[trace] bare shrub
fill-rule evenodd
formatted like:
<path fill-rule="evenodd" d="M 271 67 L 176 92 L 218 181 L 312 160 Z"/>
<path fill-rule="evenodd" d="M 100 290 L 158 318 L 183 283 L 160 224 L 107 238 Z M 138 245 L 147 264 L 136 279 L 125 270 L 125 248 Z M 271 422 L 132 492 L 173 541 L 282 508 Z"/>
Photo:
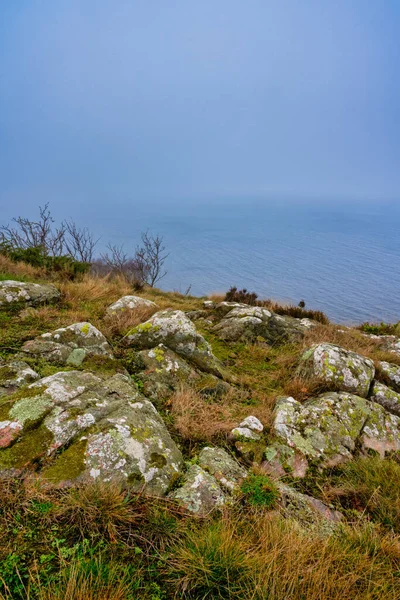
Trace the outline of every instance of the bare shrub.
<path fill-rule="evenodd" d="M 55 221 L 49 208 L 49 202 L 42 207 L 39 206 L 39 218 L 35 220 L 20 216 L 12 219 L 13 225 L 0 225 L 0 245 L 6 251 L 26 250 L 39 249 L 43 256 L 56 257 L 69 256 L 75 260 L 86 263 L 91 262 L 97 241 L 86 227 L 80 228 L 72 221 L 63 220 L 59 226 L 55 226 Z"/>
<path fill-rule="evenodd" d="M 134 255 L 130 256 L 125 250 L 123 245 L 115 245 L 109 244 L 107 247 L 108 252 L 101 255 L 101 260 L 95 263 L 94 268 L 99 272 L 104 271 L 104 266 L 111 274 L 118 274 L 123 276 L 139 290 L 145 284 L 152 287 L 168 273 L 164 268 L 164 264 L 168 256 L 165 252 L 165 247 L 163 243 L 163 238 L 157 234 L 153 235 L 146 231 L 141 234 L 141 245 L 136 247 Z"/>

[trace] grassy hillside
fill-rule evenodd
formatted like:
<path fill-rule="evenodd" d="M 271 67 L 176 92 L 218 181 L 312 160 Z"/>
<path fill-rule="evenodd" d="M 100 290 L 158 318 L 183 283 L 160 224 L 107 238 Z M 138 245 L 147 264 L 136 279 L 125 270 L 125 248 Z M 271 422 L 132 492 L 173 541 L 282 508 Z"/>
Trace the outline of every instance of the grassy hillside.
<path fill-rule="evenodd" d="M 395 453 L 386 460 L 367 455 L 330 471 L 309 473 L 304 480 L 284 479 L 299 490 L 324 501 L 344 514 L 344 522 L 330 535 L 283 517 L 274 504 L 274 482 L 254 468 L 254 477 L 236 494 L 231 505 L 206 517 L 191 516 L 171 500 L 145 497 L 111 483 L 57 490 L 34 483 L 8 480 L 0 481 L 0 598 L 95 600 L 194 598 L 222 598 L 292 600 L 396 599 L 400 598 L 400 459 Z M 321 381 L 298 373 L 298 360 L 305 349 L 318 342 L 330 342 L 368 357 L 377 363 L 384 360 L 400 365 L 400 357 L 381 350 L 372 338 L 364 336 L 360 330 L 321 323 L 309 330 L 301 341 L 280 346 L 224 342 L 207 328 L 197 327 L 236 379 L 232 390 L 222 397 L 205 396 L 185 383 L 158 409 L 188 463 L 193 462 L 199 449 L 208 443 L 228 447 L 228 432 L 250 413 L 260 419 L 268 432 L 276 399 L 285 394 L 302 401 L 328 390 Z M 121 297 L 133 292 L 124 279 L 93 278 L 86 276 L 78 281 L 55 281 L 62 294 L 61 303 L 22 311 L 0 311 L 0 357 L 9 359 L 19 351 L 23 343 L 43 333 L 78 322 L 89 321 L 105 335 L 113 350 L 116 362 L 92 361 L 91 368 L 104 377 L 109 370 L 125 369 L 135 378 L 131 350 L 122 343 L 127 332 L 150 316 L 155 309 L 144 309 L 127 314 L 107 316 L 105 308 Z M 201 310 L 204 299 L 148 288 L 136 294 L 154 301 L 160 307 L 188 311 Z M 49 280 L 44 271 L 0 257 L 1 278 L 37 282 Z M 61 369 L 32 357 L 29 363 L 43 378 Z"/>

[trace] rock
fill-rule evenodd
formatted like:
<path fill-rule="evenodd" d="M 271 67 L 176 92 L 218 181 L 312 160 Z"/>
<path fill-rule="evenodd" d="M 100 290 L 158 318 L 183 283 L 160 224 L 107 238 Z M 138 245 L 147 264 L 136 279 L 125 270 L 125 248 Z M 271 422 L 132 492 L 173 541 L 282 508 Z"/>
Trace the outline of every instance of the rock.
<path fill-rule="evenodd" d="M 220 338 L 227 341 L 237 341 L 241 340 L 247 342 L 264 341 L 270 345 L 284 343 L 290 341 L 297 341 L 303 337 L 305 331 L 314 325 L 309 319 L 297 319 L 287 316 L 277 315 L 265 308 L 233 303 L 224 302 L 217 305 L 216 312 L 223 315 L 222 320 L 214 326 L 213 330 L 217 333 Z"/>
<path fill-rule="evenodd" d="M 330 534 L 337 524 L 343 519 L 343 515 L 338 511 L 333 510 L 319 500 L 310 496 L 301 493 L 287 485 L 281 482 L 275 482 L 280 494 L 280 499 L 279 504 L 285 517 L 294 519 L 307 528 L 316 528 L 324 530 Z"/>
<path fill-rule="evenodd" d="M 247 475 L 247 470 L 243 467 L 222 448 L 204 447 L 199 455 L 199 466 L 215 477 L 218 482 L 226 491 L 231 492 L 238 488 L 241 482 Z"/>
<path fill-rule="evenodd" d="M 390 352 L 400 357 L 400 338 L 393 335 L 380 335 L 363 333 L 362 335 L 371 339 L 375 341 L 380 348 L 385 351 Z"/>
<path fill-rule="evenodd" d="M 379 363 L 379 367 L 381 372 L 389 384 L 395 391 L 400 392 L 400 366 L 388 363 L 388 362 L 383 361 Z"/>
<path fill-rule="evenodd" d="M 209 310 L 215 309 L 216 305 L 212 300 L 205 300 L 203 303 L 203 305 L 204 309 Z"/>
<path fill-rule="evenodd" d="M 58 300 L 60 296 L 59 290 L 52 284 L 39 284 L 8 280 L 0 281 L 0 309 L 21 305 L 21 308 L 31 305 L 35 306 L 53 301 Z"/>
<path fill-rule="evenodd" d="M 355 395 L 344 393 L 326 393 L 317 398 L 308 400 L 302 404 L 290 397 L 279 399 L 276 406 L 272 431 L 280 442 L 296 451 L 308 465 L 312 464 L 321 468 L 333 467 L 351 459 L 356 451 L 366 452 L 371 449 L 379 453 L 382 457 L 388 452 L 400 449 L 400 419 L 386 412 L 380 405 Z"/>
<path fill-rule="evenodd" d="M 292 448 L 283 444 L 275 443 L 266 448 L 264 454 L 264 459 L 261 465 L 262 470 L 268 474 L 277 477 L 283 477 L 287 475 L 297 478 L 304 478 L 308 468 L 308 462 L 304 455 Z"/>
<path fill-rule="evenodd" d="M 147 493 L 163 495 L 179 474 L 182 464 L 182 456 L 153 405 L 138 390 L 128 377 L 118 374 L 105 381 L 88 372 L 80 371 L 66 371 L 41 379 L 14 396 L 7 396 L 7 402 L 0 402 L 0 475 L 23 475 L 35 470 L 40 478 L 54 484 L 63 486 L 79 481 L 120 479 L 127 482 L 137 490 L 144 489 Z"/>
<path fill-rule="evenodd" d="M 352 392 L 363 397 L 367 397 L 373 379 L 375 374 L 375 370 L 373 361 L 360 355 L 335 345 L 323 343 L 312 347 L 304 353 L 301 359 L 302 363 L 300 369 L 309 375 L 317 377 L 328 383 L 334 384 L 339 390 Z"/>
<path fill-rule="evenodd" d="M 400 417 L 400 393 L 396 392 L 390 388 L 380 383 L 375 381 L 373 384 L 372 392 L 370 398 L 370 400 L 381 405 L 389 412 Z"/>
<path fill-rule="evenodd" d="M 261 434 L 263 430 L 263 425 L 255 416 L 249 416 L 242 421 L 238 427 L 233 429 L 230 434 L 231 439 L 240 441 L 241 440 L 252 440 L 257 441 L 261 439 Z"/>
<path fill-rule="evenodd" d="M 52 332 L 46 333 L 37 338 L 26 342 L 22 348 L 22 353 L 32 356 L 39 356 L 43 358 L 48 362 L 60 365 L 66 365 L 77 366 L 81 365 L 86 357 L 96 355 L 105 356 L 111 358 L 113 357 L 112 350 L 103 334 L 96 328 L 88 322 L 82 322 L 73 324 L 67 327 L 58 329 Z"/>
<path fill-rule="evenodd" d="M 133 311 L 139 309 L 156 309 L 157 305 L 153 302 L 147 299 L 137 296 L 131 295 L 127 295 L 122 297 L 112 304 L 106 310 L 107 314 L 114 314 L 124 310 L 128 310 Z"/>
<path fill-rule="evenodd" d="M 222 364 L 213 354 L 210 346 L 202 336 L 198 334 L 193 323 L 181 310 L 165 310 L 156 313 L 147 321 L 134 328 L 126 337 L 127 344 L 138 349 L 147 349 L 156 347 L 161 343 L 168 347 L 203 371 L 209 372 L 219 377 L 227 376 Z"/>
<path fill-rule="evenodd" d="M 192 465 L 184 477 L 184 481 L 183 486 L 172 492 L 169 496 L 180 503 L 186 510 L 201 515 L 205 515 L 222 506 L 225 502 L 225 497 L 216 479 L 211 475 L 197 465 Z"/>
<path fill-rule="evenodd" d="M 220 396 L 230 390 L 230 385 L 211 374 L 205 374 L 198 371 L 177 354 L 162 343 L 154 348 L 137 352 L 134 358 L 134 369 L 136 377 L 143 383 L 143 392 L 147 397 L 156 402 L 167 400 L 184 382 L 197 390 L 204 395 Z"/>
<path fill-rule="evenodd" d="M 17 389 L 35 381 L 39 376 L 28 364 L 22 361 L 14 360 L 7 362 L 0 359 L 0 397 L 6 394 L 12 393 Z"/>

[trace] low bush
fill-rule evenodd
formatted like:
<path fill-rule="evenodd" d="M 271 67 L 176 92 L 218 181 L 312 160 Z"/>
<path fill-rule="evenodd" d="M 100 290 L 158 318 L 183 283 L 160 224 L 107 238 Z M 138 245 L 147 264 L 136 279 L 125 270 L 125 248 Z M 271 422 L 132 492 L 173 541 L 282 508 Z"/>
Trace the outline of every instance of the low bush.
<path fill-rule="evenodd" d="M 272 480 L 266 476 L 252 473 L 244 480 L 241 486 L 241 490 L 247 503 L 251 505 L 270 509 L 274 508 L 279 497 L 279 492 L 276 486 Z"/>
<path fill-rule="evenodd" d="M 73 280 L 78 277 L 82 276 L 90 270 L 90 263 L 82 262 L 75 259 L 70 256 L 52 256 L 47 254 L 41 247 L 19 248 L 11 248 L 4 244 L 0 246 L 0 253 L 8 257 L 11 261 L 24 263 L 44 270 L 47 275 L 52 274 L 68 279 Z"/>
<path fill-rule="evenodd" d="M 238 290 L 238 287 L 231 287 L 225 295 L 224 301 L 235 302 L 256 306 L 264 307 L 278 314 L 290 316 L 296 318 L 307 318 L 312 319 L 320 323 L 325 324 L 329 324 L 329 319 L 323 312 L 309 309 L 305 309 L 305 302 L 301 300 L 298 306 L 280 304 L 269 299 L 263 300 L 258 300 L 258 295 L 254 292 L 249 292 L 245 289 Z"/>
<path fill-rule="evenodd" d="M 377 335 L 400 335 L 400 322 L 392 324 L 382 322 L 378 324 L 374 323 L 365 322 L 360 325 L 359 329 L 365 333 Z"/>

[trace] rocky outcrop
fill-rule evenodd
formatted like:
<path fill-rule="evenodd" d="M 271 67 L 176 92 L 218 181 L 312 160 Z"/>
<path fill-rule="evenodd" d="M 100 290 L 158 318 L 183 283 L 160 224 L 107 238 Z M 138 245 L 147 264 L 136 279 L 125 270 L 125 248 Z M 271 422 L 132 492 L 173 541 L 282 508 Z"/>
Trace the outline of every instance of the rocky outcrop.
<path fill-rule="evenodd" d="M 303 459 L 304 463 L 301 472 L 305 472 L 306 466 L 313 465 L 321 468 L 332 467 L 351 459 L 357 450 L 366 452 L 371 449 L 379 453 L 382 457 L 388 452 L 400 449 L 400 418 L 387 413 L 379 404 L 348 393 L 326 393 L 317 398 L 309 400 L 301 404 L 291 397 L 278 400 L 275 411 L 275 416 L 272 430 L 279 442 L 287 446 Z M 288 461 L 280 466 L 285 470 Z M 276 460 L 280 457 L 276 454 L 272 458 Z"/>
<path fill-rule="evenodd" d="M 169 496 L 180 503 L 186 510 L 203 516 L 222 506 L 225 502 L 225 496 L 215 478 L 197 465 L 192 465 L 189 469 L 184 478 L 182 486 L 175 490 Z"/>
<path fill-rule="evenodd" d="M 128 345 L 137 349 L 153 349 L 161 343 L 200 369 L 213 374 L 219 377 L 223 377 L 227 375 L 222 363 L 213 355 L 210 344 L 197 332 L 193 322 L 180 310 L 164 310 L 156 313 L 150 319 L 134 328 L 125 338 Z"/>
<path fill-rule="evenodd" d="M 360 355 L 335 345 L 326 343 L 313 346 L 302 355 L 300 370 L 307 375 L 316 377 L 342 391 L 348 391 L 363 397 L 367 397 L 375 372 L 373 361 Z"/>
<path fill-rule="evenodd" d="M 19 306 L 24 309 L 27 306 L 35 306 L 58 300 L 60 296 L 59 290 L 52 284 L 42 284 L 30 283 L 10 280 L 0 281 L 0 309 L 6 309 L 10 307 Z"/>
<path fill-rule="evenodd" d="M 381 405 L 387 411 L 391 413 L 400 417 L 400 393 L 396 392 L 390 388 L 378 382 L 374 382 L 371 395 L 370 400 Z"/>
<path fill-rule="evenodd" d="M 147 397 L 156 402 L 168 399 L 175 391 L 181 387 L 183 382 L 193 387 L 204 395 L 210 395 L 219 396 L 230 389 L 230 385 L 210 373 L 205 374 L 197 370 L 176 353 L 168 348 L 163 343 L 153 348 L 136 352 L 131 361 L 131 368 L 143 386 L 143 392 Z"/>
<path fill-rule="evenodd" d="M 383 361 L 379 363 L 379 369 L 390 387 L 392 387 L 395 391 L 400 392 L 400 366 L 388 363 L 388 362 Z"/>
<path fill-rule="evenodd" d="M 29 356 L 40 357 L 52 364 L 78 366 L 82 364 L 86 357 L 95 355 L 104 356 L 112 358 L 112 350 L 103 334 L 91 324 L 87 322 L 83 322 L 73 324 L 67 327 L 60 328 L 52 332 L 46 333 L 35 339 L 26 342 L 22 348 L 22 353 Z"/>
<path fill-rule="evenodd" d="M 222 339 L 228 341 L 245 341 L 249 342 L 262 341 L 272 345 L 284 343 L 290 341 L 299 341 L 303 336 L 305 331 L 312 327 L 314 324 L 310 319 L 297 319 L 287 316 L 278 315 L 265 308 L 251 306 L 244 304 L 222 302 L 215 308 L 216 314 L 222 316 L 222 319 L 214 326 L 213 330 Z"/>
<path fill-rule="evenodd" d="M 281 482 L 276 483 L 280 496 L 279 505 L 283 515 L 287 518 L 294 519 L 303 526 L 309 528 L 317 528 L 329 534 L 334 530 L 336 525 L 343 519 L 343 515 L 338 511 L 332 509 L 316 498 L 300 493 L 289 486 Z"/>
<path fill-rule="evenodd" d="M 18 360 L 12 360 L 7 362 L 0 359 L 0 397 L 6 394 L 11 394 L 19 388 L 24 386 L 38 379 L 39 375 L 25 362 Z"/>
<path fill-rule="evenodd" d="M 131 295 L 127 295 L 122 297 L 108 307 L 106 312 L 110 315 L 126 310 L 133 311 L 140 309 L 156 309 L 157 305 L 153 302 L 147 299 L 137 296 Z"/>
<path fill-rule="evenodd" d="M 225 491 L 230 493 L 239 488 L 241 482 L 247 475 L 247 470 L 242 466 L 231 456 L 227 452 L 221 448 L 213 447 L 204 447 L 199 455 L 199 465 L 214 477 Z"/>
<path fill-rule="evenodd" d="M 11 396 L 0 400 L 0 475 L 23 475 L 35 470 L 40 478 L 53 484 L 66 485 L 79 481 L 120 479 L 127 482 L 136 490 L 143 489 L 149 493 L 162 495 L 179 475 L 182 464 L 182 456 L 153 405 L 138 390 L 128 377 L 118 374 L 105 381 L 88 372 L 76 371 L 66 371 L 44 378 Z"/>

